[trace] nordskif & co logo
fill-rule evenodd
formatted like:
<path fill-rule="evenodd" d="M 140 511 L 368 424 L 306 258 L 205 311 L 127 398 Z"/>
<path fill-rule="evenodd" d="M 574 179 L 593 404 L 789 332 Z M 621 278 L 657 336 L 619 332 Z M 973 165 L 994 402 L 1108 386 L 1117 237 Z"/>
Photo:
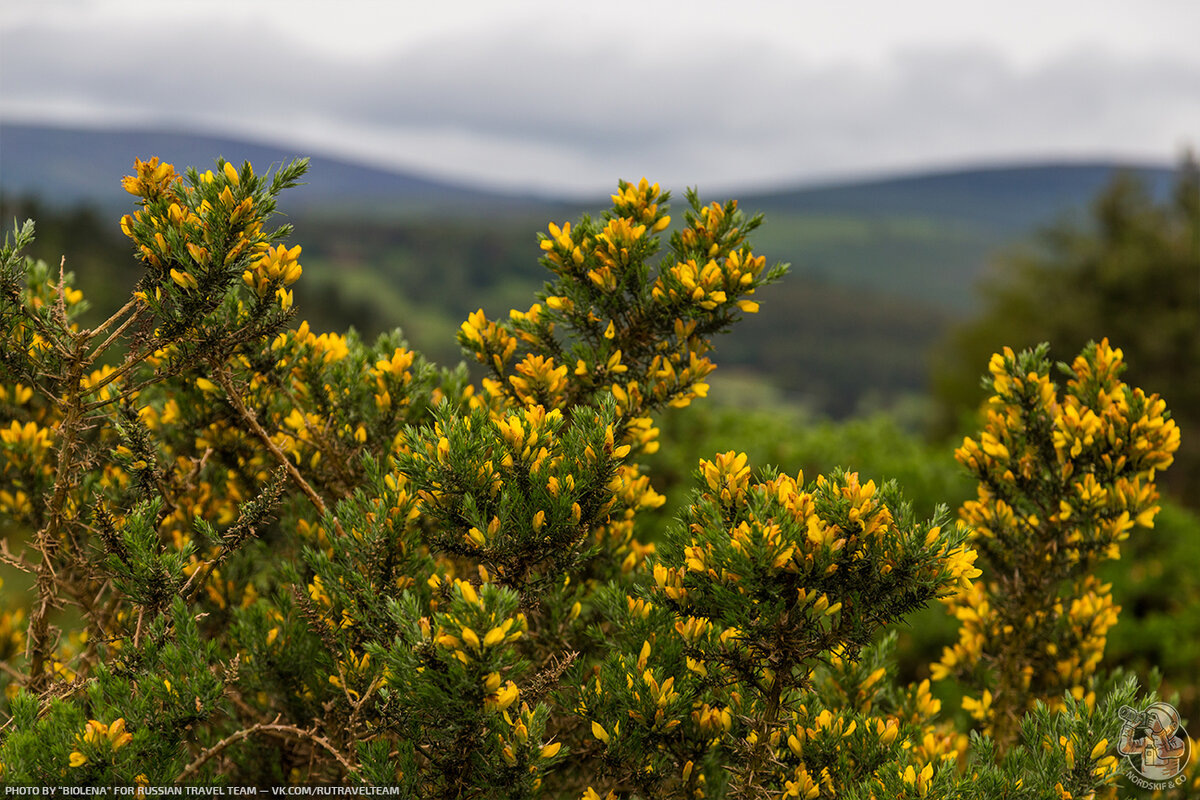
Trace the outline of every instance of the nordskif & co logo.
<path fill-rule="evenodd" d="M 1190 757 L 1190 742 L 1186 730 L 1182 727 L 1179 713 L 1172 705 L 1162 702 L 1156 702 L 1139 711 L 1129 706 L 1122 706 L 1118 713 L 1123 723 L 1116 750 L 1125 757 L 1123 772 L 1130 781 L 1142 788 L 1164 790 L 1180 785 L 1185 781 L 1183 770 Z"/>

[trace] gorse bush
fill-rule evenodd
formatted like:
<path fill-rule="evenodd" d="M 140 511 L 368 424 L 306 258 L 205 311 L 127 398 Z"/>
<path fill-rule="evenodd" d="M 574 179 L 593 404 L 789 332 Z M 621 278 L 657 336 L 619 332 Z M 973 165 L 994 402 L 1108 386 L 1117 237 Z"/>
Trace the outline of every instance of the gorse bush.
<path fill-rule="evenodd" d="M 127 305 L 91 330 L 76 321 L 84 301 L 67 276 L 18 255 L 33 233 L 28 224 L 0 254 L 2 455 L 3 560 L 29 591 L 9 591 L 0 624 L 6 722 L 0 740 L 0 780 L 12 785 L 383 784 L 411 797 L 736 798 L 1086 798 L 1114 790 L 1121 705 L 1146 705 L 1132 679 L 1096 674 L 1105 634 L 1118 613 L 1089 570 L 1156 516 L 1154 480 L 1180 442 L 1161 400 L 1120 383 L 1121 353 L 1102 341 L 1076 358 L 1063 391 L 1051 381 L 1045 350 L 992 359 L 986 428 L 958 452 L 980 488 L 955 521 L 945 509 L 920 519 L 893 483 L 875 484 L 843 469 L 808 480 L 753 466 L 736 450 L 703 458 L 679 520 L 658 531 L 644 523 L 664 501 L 639 459 L 657 450 L 661 414 L 706 395 L 712 337 L 759 307 L 751 296 L 784 273 L 753 254 L 746 237 L 760 224 L 731 203 L 703 205 L 695 195 L 663 250 L 669 198 L 655 185 L 622 183 L 602 219 L 552 226 L 539 240 L 550 279 L 532 307 L 497 320 L 477 311 L 461 327 L 459 342 L 486 374 L 434 368 L 392 334 L 372 343 L 295 324 L 291 285 L 301 276 L 300 248 L 267 227 L 278 194 L 302 177 L 304 161 L 267 176 L 223 162 L 204 174 L 149 160 L 124 182 L 141 207 L 120 222 L 145 270 Z M 898 686 L 892 656 L 897 622 L 939 599 L 962 620 L 960 641 L 931 669 L 935 680 L 960 682 L 973 729 L 958 729 L 926 681 Z"/>
<path fill-rule="evenodd" d="M 962 622 L 959 641 L 932 670 L 936 677 L 955 673 L 981 695 L 964 698 L 964 705 L 1001 743 L 1013 739 L 1022 714 L 1038 699 L 1055 706 L 1066 692 L 1079 701 L 1090 695 L 1089 681 L 1103 656 L 1106 634 L 1118 619 L 1109 589 L 1092 572 L 1100 560 L 1119 558 L 1121 544 L 1136 526 L 1151 527 L 1158 510 L 1154 473 L 1167 466 L 1179 444 L 1179 430 L 1166 414 L 1164 402 L 1120 382 L 1121 354 L 1105 341 L 1088 346 L 1071 367 L 1065 392 L 1060 395 L 1049 379 L 1045 346 L 1017 357 L 1010 349 L 993 357 L 985 384 L 991 393 L 985 426 L 978 441 L 968 437 L 955 456 L 979 480 L 978 497 L 964 504 L 960 515 L 975 531 L 977 544 L 992 568 L 988 579 L 947 603 Z"/>

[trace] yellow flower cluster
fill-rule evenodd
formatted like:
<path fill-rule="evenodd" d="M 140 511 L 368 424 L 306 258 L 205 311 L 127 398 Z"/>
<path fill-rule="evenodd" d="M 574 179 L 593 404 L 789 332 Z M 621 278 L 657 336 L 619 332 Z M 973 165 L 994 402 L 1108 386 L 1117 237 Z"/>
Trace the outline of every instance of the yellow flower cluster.
<path fill-rule="evenodd" d="M 469 617 L 450 611 L 439 615 L 431 634 L 433 642 L 464 664 L 480 658 L 486 650 L 519 640 L 526 632 L 528 625 L 524 614 L 520 613 L 500 619 L 492 609 L 487 608 L 473 585 L 465 580 L 453 579 L 453 591 L 467 603 Z M 490 701 L 501 711 L 518 697 L 515 685 L 507 684 L 500 688 L 498 674 L 493 686 L 489 675 Z M 431 580 L 440 581 L 435 575 Z"/>
<path fill-rule="evenodd" d="M 660 212 L 658 202 L 662 194 L 658 183 L 651 184 L 644 177 L 636 184 L 621 182 L 618 193 L 611 195 L 614 211 L 623 218 L 633 222 L 650 226 L 656 233 L 664 230 L 670 225 L 670 217 Z"/>
<path fill-rule="evenodd" d="M 56 444 L 55 430 L 60 417 L 56 410 L 35 402 L 32 390 L 20 383 L 5 387 L 0 385 L 0 403 L 12 409 L 12 418 L 5 427 L 0 427 L 0 512 L 19 524 L 32 523 L 36 500 L 51 487 L 55 478 L 55 461 L 53 454 Z"/>
<path fill-rule="evenodd" d="M 744 236 L 732 222 L 736 205 L 705 207 L 684 232 L 688 248 L 704 255 L 665 265 L 651 288 L 651 303 L 645 304 L 638 287 L 641 266 L 657 249 L 656 236 L 670 225 L 658 186 L 643 179 L 636 185 L 622 182 L 611 213 L 602 227 L 551 224 L 541 242 L 546 264 L 559 278 L 544 299 L 525 312 L 512 311 L 508 325 L 489 320 L 480 309 L 461 326 L 460 341 L 495 373 L 495 381 L 483 387 L 494 403 L 535 403 L 560 407 L 580 402 L 597 390 L 608 390 L 617 398 L 621 416 L 644 420 L 650 410 L 668 405 L 682 406 L 708 391 L 704 380 L 714 367 L 704 354 L 710 347 L 698 324 L 714 320 L 734 308 L 753 313 L 757 305 L 737 298 L 752 293 L 763 280 L 764 259 L 738 247 Z M 573 364 L 552 358 L 546 351 L 557 348 L 556 338 L 565 333 L 588 343 Z M 519 346 L 532 347 L 531 356 L 518 360 L 512 376 L 509 371 Z M 578 380 L 566 382 L 568 369 Z M 661 335 L 657 348 L 646 348 Z"/>
<path fill-rule="evenodd" d="M 728 538 L 718 539 L 705 535 L 706 519 L 691 523 L 692 544 L 684 549 L 684 572 L 677 577 L 684 581 L 688 572 L 720 582 L 741 594 L 745 569 L 753 568 L 755 576 L 761 578 L 764 569 L 802 575 L 819 582 L 837 571 L 843 565 L 870 560 L 884 577 L 898 567 L 911 545 L 898 529 L 891 510 L 882 500 L 873 481 L 861 483 L 857 473 L 849 473 L 835 480 L 820 475 L 811 490 L 804 489 L 802 473 L 793 478 L 784 474 L 765 481 L 752 481 L 746 455 L 731 451 L 701 462 L 699 471 L 706 487 L 701 497 L 722 508 Z M 939 576 L 965 588 L 981 572 L 974 567 L 976 551 L 961 545 L 951 546 L 938 525 L 927 530 L 923 544 L 932 558 L 925 566 L 926 576 L 936 580 Z M 799 606 L 830 617 L 841 610 L 841 602 L 831 602 L 826 593 L 802 586 L 796 590 Z M 818 510 L 818 498 L 837 498 L 837 517 Z M 664 567 L 655 571 L 660 588 L 667 589 L 669 572 Z M 768 502 L 769 513 L 747 510 L 756 506 L 751 497 Z M 675 588 L 680 597 L 687 592 Z M 745 568 L 731 566 L 744 563 Z"/>
<path fill-rule="evenodd" d="M 567 365 L 556 365 L 553 358 L 530 354 L 514 367 L 517 374 L 508 377 L 516 397 L 524 405 L 541 405 L 553 407 L 561 405 L 565 398 L 567 383 Z"/>
<path fill-rule="evenodd" d="M 482 309 L 471 314 L 461 327 L 462 337 L 480 362 L 490 366 L 498 373 L 504 373 L 510 360 L 516 351 L 518 344 L 517 338 L 496 322 L 488 320 Z"/>
<path fill-rule="evenodd" d="M 1123 366 L 1121 352 L 1104 341 L 1076 359 L 1067 390 L 1060 398 L 1045 371 L 1022 374 L 1012 350 L 993 356 L 989 365 L 993 393 L 988 403 L 986 424 L 978 440 L 967 437 L 955 457 L 981 479 L 978 498 L 963 505 L 962 518 L 982 537 L 1010 542 L 1028 541 L 1044 529 L 1053 530 L 1060 546 L 1055 557 L 1073 563 L 1117 556 L 1116 547 L 1135 525 L 1150 527 L 1158 510 L 1153 482 L 1156 472 L 1169 466 L 1179 445 L 1179 431 L 1160 398 L 1126 386 L 1117 378 Z M 1035 493 L 1052 494 L 1050 506 L 1032 499 Z M 1056 461 L 1046 465 L 1041 456 L 1050 447 Z M 1048 441 L 1036 438 L 1037 431 L 1048 431 Z"/>
<path fill-rule="evenodd" d="M 741 251 L 735 251 L 724 258 L 721 262 L 711 258 L 701 266 L 693 258 L 676 264 L 657 280 L 652 289 L 652 296 L 666 306 L 677 306 L 684 303 L 693 303 L 705 310 L 711 311 L 728 302 L 730 297 L 747 291 L 765 268 L 765 257 L 753 256 Z M 757 313 L 758 303 L 747 299 L 736 300 L 736 307 L 746 313 Z M 715 204 L 704 212 L 717 212 L 721 208 Z"/>
<path fill-rule="evenodd" d="M 240 171 L 226 161 L 218 175 L 209 170 L 186 183 L 171 165 L 154 158 L 147 162 L 136 160 L 135 174 L 123 180 L 125 190 L 141 198 L 142 209 L 121 219 L 121 229 L 136 245 L 141 259 L 152 268 L 151 276 L 155 279 L 168 277 L 180 291 L 195 292 L 203 287 L 223 289 L 226 272 L 256 253 L 264 254 L 242 277 L 261 299 L 271 287 L 279 290 L 277 299 L 286 310 L 291 304 L 291 295 L 283 288 L 299 277 L 298 248 L 271 250 L 263 231 L 264 214 L 270 210 L 256 187 L 258 182 L 249 163 Z M 153 289 L 154 300 L 162 301 L 162 285 Z M 149 286 L 137 293 L 145 301 L 151 297 Z"/>
<path fill-rule="evenodd" d="M 166 194 L 179 179 L 172 164 L 161 162 L 158 157 L 153 157 L 145 162 L 140 159 L 135 159 L 135 175 L 127 176 L 121 180 L 123 189 L 132 195 L 149 200 L 154 199 Z"/>
<path fill-rule="evenodd" d="M 291 308 L 292 294 L 284 288 L 294 283 L 301 276 L 302 268 L 298 261 L 301 250 L 300 244 L 289 248 L 281 244 L 272 249 L 268 247 L 261 257 L 248 269 L 242 275 L 243 283 L 254 291 L 258 297 L 263 298 L 274 287 L 284 309 Z"/>
<path fill-rule="evenodd" d="M 125 730 L 124 718 L 118 718 L 109 725 L 92 719 L 86 724 L 83 736 L 77 736 L 77 748 L 69 754 L 70 767 L 82 767 L 104 750 L 115 751 L 132 741 L 133 736 Z"/>
<path fill-rule="evenodd" d="M 1107 587 L 1085 571 L 1100 560 L 1119 558 L 1119 546 L 1136 526 L 1151 527 L 1158 511 L 1155 472 L 1169 466 L 1179 445 L 1179 430 L 1160 399 L 1121 382 L 1122 353 L 1106 340 L 1089 346 L 1072 364 L 1070 379 L 1061 393 L 1049 378 L 1047 364 L 1042 353 L 1015 354 L 1010 348 L 993 356 L 989 364 L 991 395 L 987 403 L 985 424 L 978 438 L 966 438 L 955 457 L 979 479 L 977 498 L 964 504 L 960 512 L 993 570 L 986 583 L 945 601 L 960 622 L 959 639 L 931 669 L 934 679 L 984 674 L 990 676 L 963 700 L 965 710 L 1002 741 L 1014 735 L 1011 722 L 1037 699 L 1056 706 L 1065 691 L 1082 700 L 1102 656 L 1107 634 L 1118 616 Z"/>
<path fill-rule="evenodd" d="M 16 420 L 12 420 L 8 428 L 0 429 L 0 442 L 8 449 L 23 451 L 22 455 L 34 460 L 43 459 L 53 446 L 52 431 L 30 420 L 23 425 Z"/>

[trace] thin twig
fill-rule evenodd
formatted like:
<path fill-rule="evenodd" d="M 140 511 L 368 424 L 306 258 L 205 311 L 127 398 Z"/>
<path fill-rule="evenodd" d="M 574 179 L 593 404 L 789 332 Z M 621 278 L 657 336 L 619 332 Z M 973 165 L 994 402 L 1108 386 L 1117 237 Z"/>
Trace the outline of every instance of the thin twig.
<path fill-rule="evenodd" d="M 180 595 L 188 602 L 190 603 L 208 579 L 212 572 L 218 565 L 222 558 L 218 557 L 206 562 L 196 568 L 187 582 L 180 591 Z M 193 582 L 195 585 L 193 589 Z"/>
<path fill-rule="evenodd" d="M 173 783 L 182 784 L 200 770 L 202 766 L 231 745 L 260 732 L 278 736 L 313 742 L 331 754 L 349 775 L 356 769 L 327 739 L 311 731 L 290 725 L 278 724 L 278 715 L 273 723 L 257 723 L 248 728 L 235 732 L 202 753 L 177 776 Z"/>
<path fill-rule="evenodd" d="M 368 701 L 383 684 L 385 680 L 385 674 L 380 674 L 370 685 L 361 697 L 357 703 L 351 702 L 352 710 L 345 727 L 352 732 L 364 707 Z"/>
<path fill-rule="evenodd" d="M 116 392 L 110 397 L 102 397 L 84 405 L 84 412 L 90 413 L 120 400 L 129 398 L 148 386 L 161 382 L 165 376 L 156 374 L 132 389 L 129 388 Z M 122 364 L 96 384 L 88 388 L 89 396 L 97 395 L 101 389 L 116 380 L 124 377 L 138 365 L 144 362 L 146 355 L 130 355 Z"/>
<path fill-rule="evenodd" d="M 108 336 L 108 338 L 94 351 L 98 354 L 105 352 L 113 342 L 126 330 L 137 321 L 141 313 L 141 309 L 138 309 Z"/>
<path fill-rule="evenodd" d="M 26 573 L 33 574 L 36 572 L 36 567 L 25 559 L 23 555 L 18 556 L 11 553 L 7 538 L 0 540 L 0 561 Z"/>
<path fill-rule="evenodd" d="M 59 319 L 64 329 L 67 328 L 67 317 L 65 303 L 65 295 L 66 291 L 65 280 L 65 255 L 60 257 L 59 276 L 59 282 L 56 288 L 56 309 L 58 312 Z"/>
<path fill-rule="evenodd" d="M 0 661 L 0 669 L 11 676 L 13 678 L 19 683 L 23 682 L 26 676 L 21 673 L 13 667 L 6 661 Z"/>
<path fill-rule="evenodd" d="M 88 337 L 93 337 L 98 335 L 103 332 L 133 307 L 142 301 L 138 298 L 131 298 L 125 305 L 111 315 L 110 317 L 95 328 L 87 332 Z"/>
<path fill-rule="evenodd" d="M 56 391 L 52 391 L 40 382 L 39 383 L 38 377 L 30 373 L 26 373 L 20 376 L 20 381 L 27 384 L 32 388 L 37 390 L 43 397 L 57 409 L 61 409 L 65 406 L 63 401 Z"/>
<path fill-rule="evenodd" d="M 258 421 L 253 411 L 246 406 L 233 386 L 228 370 L 223 368 L 216 371 L 214 375 L 224 390 L 230 404 L 286 471 L 291 479 L 306 496 L 322 517 L 328 516 L 328 511 L 325 502 L 306 480 L 289 458 L 278 446 Z M 346 535 L 336 517 L 331 517 L 336 531 L 341 537 Z"/>
<path fill-rule="evenodd" d="M 134 646 L 135 650 L 140 648 L 140 642 L 145 612 L 145 605 L 139 608 L 138 616 L 134 638 Z"/>
<path fill-rule="evenodd" d="M 146 360 L 145 354 L 135 354 L 131 353 L 122 364 L 94 385 L 89 387 L 89 391 L 95 393 L 114 381 L 122 377 L 129 371 Z M 108 337 L 94 352 L 95 357 L 106 351 L 113 341 L 137 320 L 140 311 L 135 313 Z"/>
<path fill-rule="evenodd" d="M 65 286 L 63 280 L 63 270 L 65 266 L 65 255 L 60 261 L 60 279 L 59 284 L 56 288 L 57 301 L 53 309 L 61 319 L 61 325 L 57 328 L 48 327 L 42 317 L 36 314 L 28 314 L 26 318 L 45 342 L 52 346 L 59 356 L 68 361 L 74 357 L 74 353 L 65 345 L 59 337 L 59 333 L 65 331 L 70 335 L 66 321 L 64 295 Z"/>

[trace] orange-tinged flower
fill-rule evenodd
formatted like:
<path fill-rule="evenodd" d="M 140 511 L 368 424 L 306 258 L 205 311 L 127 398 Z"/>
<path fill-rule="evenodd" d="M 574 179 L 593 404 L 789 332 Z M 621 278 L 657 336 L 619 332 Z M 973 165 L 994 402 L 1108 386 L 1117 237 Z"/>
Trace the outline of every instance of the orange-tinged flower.
<path fill-rule="evenodd" d="M 179 180 L 172 165 L 164 162 L 160 163 L 158 157 L 153 157 L 149 161 L 135 160 L 135 175 L 127 176 L 122 179 L 122 187 L 131 194 L 148 199 L 164 194 L 170 186 Z"/>
<path fill-rule="evenodd" d="M 187 271 L 180 271 L 173 268 L 169 271 L 172 279 L 176 284 L 185 289 L 198 289 L 198 281 Z"/>

